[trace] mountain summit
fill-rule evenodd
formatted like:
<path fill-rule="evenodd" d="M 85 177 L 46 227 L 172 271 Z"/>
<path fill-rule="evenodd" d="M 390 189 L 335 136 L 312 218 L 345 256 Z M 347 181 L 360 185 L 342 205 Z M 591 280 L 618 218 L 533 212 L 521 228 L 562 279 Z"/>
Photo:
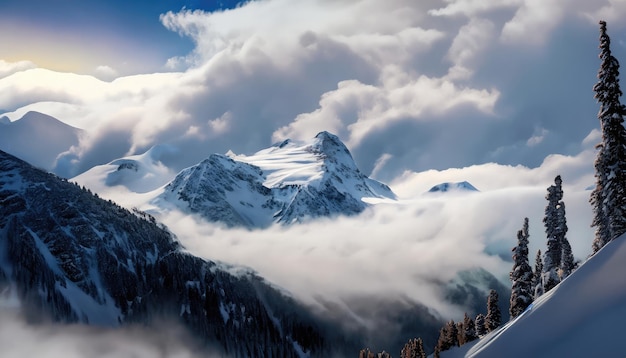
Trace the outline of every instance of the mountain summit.
<path fill-rule="evenodd" d="M 434 186 L 428 190 L 428 193 L 435 193 L 456 192 L 463 192 L 461 191 L 470 192 L 478 192 L 478 190 L 470 183 L 466 181 L 461 182 L 457 182 L 453 183 L 449 182 L 442 183 Z"/>
<path fill-rule="evenodd" d="M 303 143 L 286 140 L 249 156 L 234 154 L 230 152 L 226 155 L 213 154 L 198 164 L 180 172 L 151 203 L 158 207 L 167 208 L 172 205 L 184 211 L 198 214 L 209 221 L 224 223 L 228 226 L 242 226 L 250 228 L 266 227 L 273 223 L 290 224 L 304 221 L 311 218 L 358 214 L 368 206 L 364 198 L 396 199 L 395 195 L 387 185 L 369 178 L 358 169 L 349 151 L 337 136 L 326 132 L 319 132 L 312 141 Z"/>

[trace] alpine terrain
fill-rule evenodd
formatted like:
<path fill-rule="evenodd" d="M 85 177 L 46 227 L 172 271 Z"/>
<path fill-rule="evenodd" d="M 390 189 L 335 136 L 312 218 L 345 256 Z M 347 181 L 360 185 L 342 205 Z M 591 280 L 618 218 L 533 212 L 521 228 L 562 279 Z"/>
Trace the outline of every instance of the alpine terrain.
<path fill-rule="evenodd" d="M 154 211 L 177 209 L 187 213 L 194 213 L 211 222 L 218 222 L 230 227 L 263 228 L 275 223 L 287 225 L 313 218 L 357 214 L 369 207 L 368 200 L 393 200 L 397 197 L 387 185 L 369 178 L 358 169 L 349 151 L 337 136 L 326 132 L 319 132 L 312 141 L 301 143 L 287 140 L 249 156 L 232 154 L 213 154 L 198 164 L 183 170 L 164 186 L 139 197 L 132 204 Z M 107 165 L 95 167 L 73 179 L 80 184 L 106 194 L 107 188 L 123 186 L 126 198 L 118 198 L 126 202 L 132 201 L 127 194 L 146 192 L 160 182 L 166 182 L 170 175 L 159 161 L 154 148 L 145 154 L 116 160 Z"/>
<path fill-rule="evenodd" d="M 86 189 L 35 168 L 12 156 L 0 151 L 0 291 L 5 299 L 17 303 L 21 312 L 32 322 L 49 320 L 107 326 L 117 326 L 135 322 L 148 324 L 156 318 L 169 318 L 181 321 L 200 340 L 217 347 L 225 356 L 290 357 L 304 356 L 329 356 L 330 348 L 354 350 L 358 345 L 349 343 L 285 294 L 269 285 L 250 270 L 220 264 L 195 257 L 185 252 L 172 234 L 147 214 L 129 211 L 93 195 Z"/>

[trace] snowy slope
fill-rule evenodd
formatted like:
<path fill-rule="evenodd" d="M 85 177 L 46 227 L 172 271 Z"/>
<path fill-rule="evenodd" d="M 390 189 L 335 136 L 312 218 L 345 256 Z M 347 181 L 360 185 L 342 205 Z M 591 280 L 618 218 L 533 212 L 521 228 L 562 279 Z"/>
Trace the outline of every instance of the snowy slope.
<path fill-rule="evenodd" d="M 623 235 L 607 245 L 559 285 L 536 301 L 526 312 L 513 321 L 482 339 L 467 351 L 465 357 L 624 357 L 626 353 L 626 343 L 623 326 L 626 321 L 626 276 L 624 272 L 626 265 L 626 235 Z M 459 352 L 444 352 L 443 358 L 457 357 Z"/>
<path fill-rule="evenodd" d="M 166 209 L 173 206 L 188 212 L 197 213 L 209 221 L 220 222 L 230 226 L 243 226 L 251 228 L 265 227 L 273 223 L 289 224 L 306 220 L 310 218 L 358 214 L 368 206 L 368 198 L 395 199 L 395 195 L 388 186 L 369 178 L 360 172 L 347 148 L 337 137 L 327 132 L 320 132 L 311 142 L 297 143 L 287 140 L 250 156 L 229 154 L 225 155 L 213 154 L 199 164 L 182 171 L 152 202 L 157 208 Z"/>
<path fill-rule="evenodd" d="M 177 149 L 166 145 L 157 145 L 142 154 L 117 159 L 107 164 L 96 166 L 73 178 L 72 181 L 89 188 L 100 195 L 111 199 L 117 202 L 126 203 L 133 193 L 146 193 L 154 190 L 166 184 L 174 178 L 177 174 L 161 163 L 161 158 Z M 139 195 L 136 202 L 131 202 L 131 207 L 142 201 Z"/>

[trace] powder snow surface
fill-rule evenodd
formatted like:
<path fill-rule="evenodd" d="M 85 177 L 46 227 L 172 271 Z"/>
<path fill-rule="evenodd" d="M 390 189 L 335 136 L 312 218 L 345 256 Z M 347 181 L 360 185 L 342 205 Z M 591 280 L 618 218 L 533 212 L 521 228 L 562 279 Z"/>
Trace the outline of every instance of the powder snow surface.
<path fill-rule="evenodd" d="M 559 285 L 536 301 L 521 316 L 483 338 L 465 352 L 465 347 L 442 354 L 442 358 L 461 357 L 626 357 L 626 341 L 623 328 L 626 321 L 626 235 L 623 235 L 607 245 Z"/>

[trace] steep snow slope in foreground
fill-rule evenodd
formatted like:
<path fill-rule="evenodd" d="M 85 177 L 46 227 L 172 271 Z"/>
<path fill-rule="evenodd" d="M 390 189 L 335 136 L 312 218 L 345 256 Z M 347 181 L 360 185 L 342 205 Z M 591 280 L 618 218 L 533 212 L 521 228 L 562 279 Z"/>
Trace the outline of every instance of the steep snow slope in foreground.
<path fill-rule="evenodd" d="M 626 321 L 626 276 L 624 272 L 626 265 L 626 234 L 610 243 L 559 285 L 536 301 L 525 313 L 499 330 L 485 337 L 468 350 L 465 357 L 624 357 L 626 353 L 626 341 L 623 328 Z M 441 355 L 445 358 L 454 357 L 461 351 Z"/>

